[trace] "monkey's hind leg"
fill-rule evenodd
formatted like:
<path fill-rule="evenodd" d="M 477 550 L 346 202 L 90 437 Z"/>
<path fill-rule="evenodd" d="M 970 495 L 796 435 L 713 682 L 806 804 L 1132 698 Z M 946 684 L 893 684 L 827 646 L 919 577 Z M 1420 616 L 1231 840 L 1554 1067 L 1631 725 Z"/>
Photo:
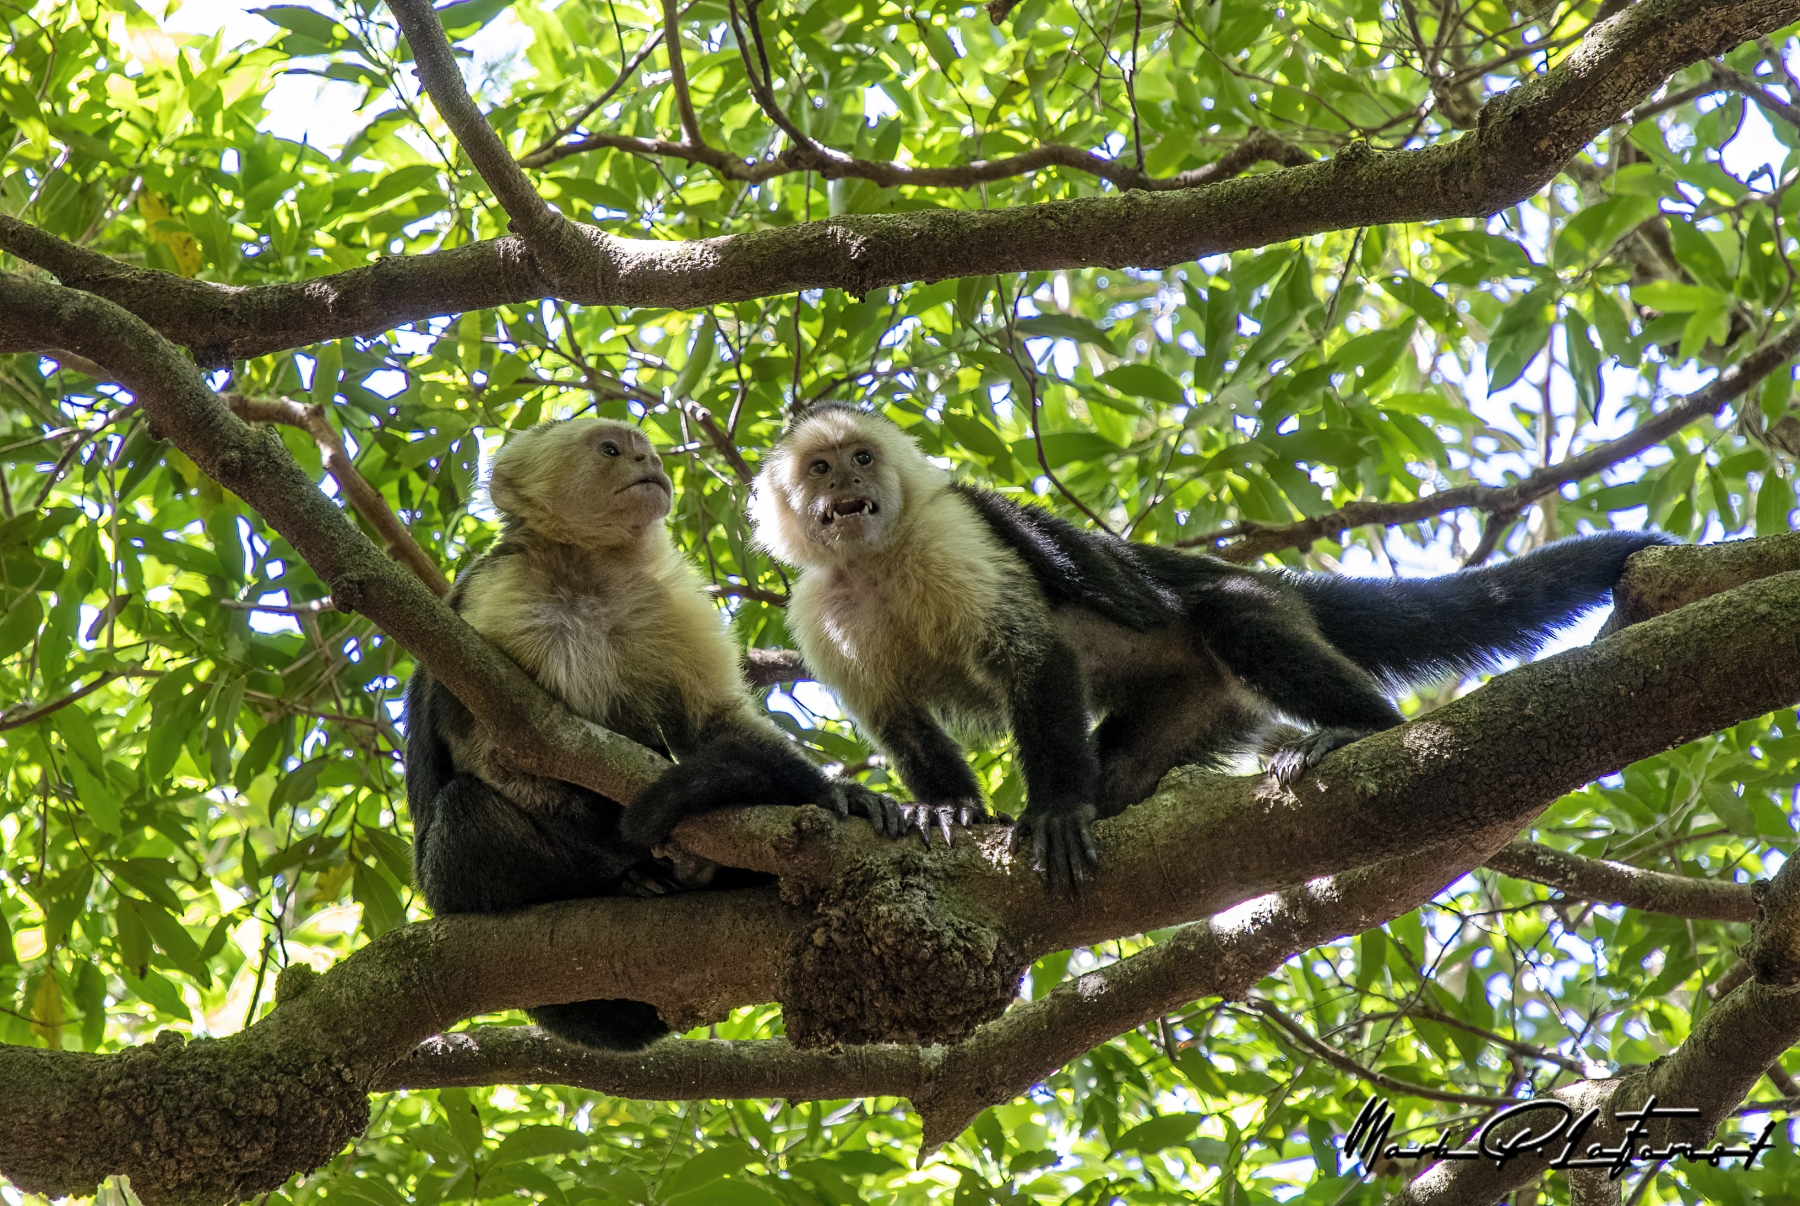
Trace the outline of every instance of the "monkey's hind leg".
<path fill-rule="evenodd" d="M 1255 710 L 1221 697 L 1219 692 L 1195 689 L 1183 678 L 1145 685 L 1137 694 L 1138 703 L 1111 711 L 1096 732 L 1100 764 L 1099 815 L 1108 818 L 1149 797 L 1165 774 L 1179 766 L 1195 766 L 1223 772 L 1236 757 L 1252 748 L 1252 736 L 1263 724 Z"/>
<path fill-rule="evenodd" d="M 439 793 L 429 808 L 430 824 L 417 831 L 416 876 L 427 902 L 437 914 L 502 913 L 547 902 L 621 895 L 622 876 L 647 856 L 621 842 L 616 831 L 617 804 L 593 793 L 575 791 L 560 805 L 529 809 L 518 806 L 472 775 L 457 775 Z M 571 1042 L 609 1050 L 638 1050 L 670 1032 L 651 1005 L 631 1000 L 607 999 L 552 1005 L 527 1012 L 550 1034 Z"/>
<path fill-rule="evenodd" d="M 1244 684 L 1278 710 L 1319 730 L 1274 752 L 1269 761 L 1269 776 L 1284 787 L 1336 748 L 1404 722 L 1402 714 L 1382 692 L 1375 677 L 1349 659 L 1319 633 L 1309 613 L 1296 605 L 1293 597 L 1266 585 L 1263 590 L 1239 592 L 1211 591 L 1198 595 L 1191 606 L 1210 647 Z"/>

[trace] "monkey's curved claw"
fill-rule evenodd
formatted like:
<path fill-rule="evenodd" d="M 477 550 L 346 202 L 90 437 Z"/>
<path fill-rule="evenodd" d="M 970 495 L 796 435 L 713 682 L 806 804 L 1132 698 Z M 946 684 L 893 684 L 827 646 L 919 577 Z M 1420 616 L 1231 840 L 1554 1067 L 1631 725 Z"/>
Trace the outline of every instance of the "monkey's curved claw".
<path fill-rule="evenodd" d="M 931 845 L 931 831 L 934 826 L 941 832 L 946 846 L 953 844 L 952 824 L 968 827 L 994 822 L 996 818 L 977 800 L 961 799 L 938 804 L 916 803 L 900 806 L 909 828 L 916 828 L 927 847 Z"/>
<path fill-rule="evenodd" d="M 1290 741 L 1273 751 L 1267 758 L 1267 775 L 1279 788 L 1288 789 L 1304 773 L 1319 763 L 1328 754 L 1360 739 L 1375 730 L 1340 728 L 1327 728 L 1310 733 Z"/>
<path fill-rule="evenodd" d="M 1045 875 L 1052 891 L 1062 895 L 1076 894 L 1099 860 L 1090 829 L 1096 810 L 1090 805 L 1072 810 L 1034 814 L 1030 808 L 1019 819 L 1013 835 L 1014 853 L 1029 852 L 1034 869 Z"/>

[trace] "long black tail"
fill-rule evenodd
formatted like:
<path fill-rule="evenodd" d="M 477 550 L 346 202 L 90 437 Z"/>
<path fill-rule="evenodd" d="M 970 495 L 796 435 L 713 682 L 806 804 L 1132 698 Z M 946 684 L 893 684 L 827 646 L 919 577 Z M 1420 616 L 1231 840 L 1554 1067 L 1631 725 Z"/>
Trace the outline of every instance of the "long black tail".
<path fill-rule="evenodd" d="M 1505 656 L 1529 656 L 1556 630 L 1574 621 L 1581 613 L 1605 603 L 1629 556 L 1648 546 L 1678 542 L 1662 533 L 1611 531 L 1561 540 L 1501 564 L 1425 579 L 1377 579 L 1295 574 L 1286 578 L 1305 599 L 1322 634 L 1352 660 L 1392 685 L 1409 684 L 1492 667 Z"/>

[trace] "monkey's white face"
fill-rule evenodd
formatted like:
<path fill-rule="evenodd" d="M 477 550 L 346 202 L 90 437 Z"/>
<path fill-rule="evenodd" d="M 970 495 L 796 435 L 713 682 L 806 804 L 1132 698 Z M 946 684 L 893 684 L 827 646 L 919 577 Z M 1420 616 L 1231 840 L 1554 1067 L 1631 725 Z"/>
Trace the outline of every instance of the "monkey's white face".
<path fill-rule="evenodd" d="M 659 456 L 642 431 L 628 424 L 589 418 L 544 424 L 513 437 L 494 459 L 489 490 L 496 508 L 561 541 L 596 546 L 629 543 L 655 528 L 672 507 L 672 487 Z"/>
<path fill-rule="evenodd" d="M 899 524 L 906 505 L 908 479 L 933 472 L 911 441 L 888 421 L 853 411 L 827 410 L 805 421 L 778 444 L 758 481 L 753 510 L 761 542 L 779 557 L 800 564 L 825 562 L 885 548 Z"/>

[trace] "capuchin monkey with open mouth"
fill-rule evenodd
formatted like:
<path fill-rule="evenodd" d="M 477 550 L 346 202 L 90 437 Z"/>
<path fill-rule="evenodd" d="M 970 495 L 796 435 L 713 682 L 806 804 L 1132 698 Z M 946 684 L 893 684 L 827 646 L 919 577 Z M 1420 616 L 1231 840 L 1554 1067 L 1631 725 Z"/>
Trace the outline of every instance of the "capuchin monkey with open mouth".
<path fill-rule="evenodd" d="M 1090 825 L 1146 798 L 1169 769 L 1190 764 L 1221 769 L 1297 721 L 1313 730 L 1272 750 L 1268 773 L 1284 787 L 1330 751 L 1404 720 L 1384 691 L 1495 665 L 1501 657 L 1530 655 L 1553 632 L 1606 600 L 1632 552 L 1672 540 L 1656 533 L 1615 531 L 1563 540 L 1499 565 L 1422 580 L 1375 580 L 1258 569 L 1073 527 L 1041 507 L 1020 505 L 990 490 L 952 484 L 893 423 L 853 407 L 828 403 L 795 420 L 763 464 L 751 505 L 759 541 L 773 556 L 802 569 L 786 619 L 806 663 L 890 759 L 914 798 L 907 819 L 924 831 L 988 819 L 976 778 L 945 726 L 1012 733 L 1026 784 L 1026 807 L 1013 836 L 1058 890 L 1073 891 L 1097 860 Z"/>
<path fill-rule="evenodd" d="M 406 692 L 406 790 L 414 828 L 415 877 L 435 913 L 500 912 L 552 901 L 658 892 L 703 885 L 710 863 L 695 878 L 651 852 L 681 819 L 712 809 L 814 803 L 844 816 L 858 812 L 892 837 L 905 830 L 898 806 L 858 785 L 827 778 L 756 706 L 719 613 L 662 524 L 671 507 L 671 483 L 643 432 L 628 424 L 587 418 L 542 424 L 510 439 L 493 461 L 488 494 L 504 522 L 499 541 L 457 578 L 447 602 L 579 717 L 672 757 L 677 763 L 626 807 L 589 789 L 513 769 L 463 704 L 422 667 L 414 671 Z M 548 1032 L 566 1040 L 606 1049 L 637 1050 L 669 1032 L 652 1005 L 632 1000 L 593 1000 L 537 1008 L 530 1016 Z"/>

